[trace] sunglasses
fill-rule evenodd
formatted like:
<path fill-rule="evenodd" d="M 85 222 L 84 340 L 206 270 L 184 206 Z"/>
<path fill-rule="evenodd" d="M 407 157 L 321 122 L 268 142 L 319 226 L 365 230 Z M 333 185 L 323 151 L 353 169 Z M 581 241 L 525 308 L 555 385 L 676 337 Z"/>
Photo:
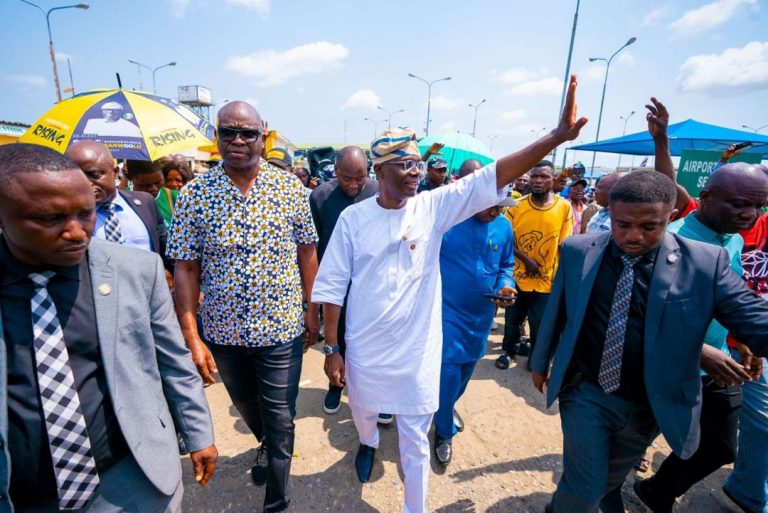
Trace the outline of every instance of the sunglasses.
<path fill-rule="evenodd" d="M 426 171 L 427 165 L 424 161 L 409 160 L 396 162 L 390 161 L 384 163 L 385 165 L 389 165 L 399 167 L 401 172 L 410 172 L 415 169 L 418 172 L 422 174 Z"/>
<path fill-rule="evenodd" d="M 226 127 L 218 127 L 218 133 L 219 139 L 226 141 L 232 141 L 236 139 L 238 134 L 244 142 L 249 143 L 255 142 L 262 134 L 262 130 L 256 129 L 238 129 Z"/>

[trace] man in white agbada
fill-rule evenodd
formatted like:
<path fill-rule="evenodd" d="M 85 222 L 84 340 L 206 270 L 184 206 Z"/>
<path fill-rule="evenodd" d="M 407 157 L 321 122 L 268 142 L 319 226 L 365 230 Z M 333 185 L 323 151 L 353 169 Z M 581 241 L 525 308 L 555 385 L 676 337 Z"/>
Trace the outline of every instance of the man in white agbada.
<path fill-rule="evenodd" d="M 401 463 L 405 477 L 405 513 L 426 513 L 430 452 L 428 433 L 434 412 L 438 409 L 442 335 L 441 322 L 439 251 L 443 233 L 456 224 L 497 203 L 506 196 L 506 186 L 527 171 L 560 143 L 576 138 L 587 118 L 577 119 L 575 102 L 576 76 L 570 80 L 566 105 L 558 128 L 529 146 L 450 185 L 416 195 L 424 169 L 412 130 L 388 130 L 371 143 L 371 152 L 380 187 L 378 195 L 348 208 L 341 214 L 327 248 L 313 287 L 312 302 L 324 304 L 326 342 L 323 348 L 326 355 L 325 371 L 333 385 L 348 386 L 349 402 L 360 443 L 355 465 L 361 483 L 369 480 L 378 442 L 377 414 L 383 411 L 396 414 Z M 339 314 L 348 289 L 346 362 L 339 356 L 336 337 Z"/>

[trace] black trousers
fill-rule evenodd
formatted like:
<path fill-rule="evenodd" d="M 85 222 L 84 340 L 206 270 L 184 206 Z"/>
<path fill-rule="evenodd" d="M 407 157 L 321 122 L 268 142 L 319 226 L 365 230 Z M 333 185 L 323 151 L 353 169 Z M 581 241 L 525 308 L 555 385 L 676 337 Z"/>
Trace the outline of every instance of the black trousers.
<path fill-rule="evenodd" d="M 505 309 L 505 320 L 504 335 L 502 343 L 502 349 L 510 356 L 514 356 L 518 350 L 521 336 L 520 329 L 523 322 L 527 316 L 530 328 L 530 333 L 531 351 L 535 345 L 537 334 L 542 318 L 545 306 L 550 294 L 546 293 L 531 291 L 519 291 L 514 305 Z"/>
<path fill-rule="evenodd" d="M 302 361 L 302 336 L 280 346 L 250 348 L 211 344 L 211 350 L 223 382 L 233 402 L 244 421 L 259 441 L 266 442 L 268 458 L 268 471 L 263 513 L 277 512 L 286 510 L 290 501 L 288 483 L 294 446 L 294 422 Z"/>
<path fill-rule="evenodd" d="M 690 487 L 721 467 L 735 461 L 737 449 L 737 439 L 738 419 L 742 401 L 741 386 L 720 387 L 710 378 L 706 376 L 702 378 L 703 387 L 702 408 L 700 423 L 701 439 L 699 447 L 689 460 L 683 460 L 673 453 L 664 461 L 658 471 L 650 480 L 649 485 L 654 496 L 662 499 L 671 500 L 684 494 Z"/>

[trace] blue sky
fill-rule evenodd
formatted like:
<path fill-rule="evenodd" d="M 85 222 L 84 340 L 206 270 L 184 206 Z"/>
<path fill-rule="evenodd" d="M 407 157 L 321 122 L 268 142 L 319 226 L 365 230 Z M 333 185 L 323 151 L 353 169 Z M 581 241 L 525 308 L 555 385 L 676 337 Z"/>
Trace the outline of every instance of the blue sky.
<path fill-rule="evenodd" d="M 433 85 L 431 131 L 472 131 L 473 111 L 468 105 L 488 99 L 478 110 L 477 135 L 500 156 L 530 142 L 542 128 L 550 129 L 556 123 L 575 0 L 501 1 L 429 1 L 191 0 L 151 0 L 123 1 L 91 0 L 89 10 L 71 9 L 52 13 L 51 19 L 63 88 L 70 84 L 63 55 L 70 56 L 76 90 L 116 86 L 115 73 L 120 73 L 125 88 L 139 88 L 137 69 L 128 58 L 154 66 L 175 60 L 178 65 L 158 71 L 158 94 L 176 98 L 176 85 L 200 84 L 213 90 L 214 100 L 247 99 L 255 104 L 267 121 L 295 142 L 369 142 L 374 126 L 363 118 L 387 118 L 376 106 L 406 111 L 393 116 L 393 125 L 409 125 L 422 134 L 426 116 L 426 85 L 406 75 L 411 72 L 430 80 L 450 75 L 453 79 Z M 740 129 L 742 124 L 758 127 L 768 122 L 768 3 L 756 0 L 582 0 L 571 70 L 580 76 L 579 111 L 592 119 L 578 140 L 594 141 L 605 64 L 588 62 L 588 57 L 607 57 L 634 35 L 638 41 L 624 50 L 611 64 L 600 138 L 621 135 L 624 124 L 620 117 L 636 111 L 627 124 L 627 134 L 645 129 L 644 105 L 653 94 L 669 105 L 673 122 L 690 118 Z M 0 19 L 5 20 L 0 38 L 0 119 L 31 123 L 52 105 L 54 95 L 44 16 L 37 10 L 17 0 L 1 0 Z M 597 164 L 615 165 L 618 156 L 598 154 Z M 68 3 L 37 0 L 44 9 Z M 151 89 L 151 75 L 142 71 L 144 89 Z M 575 155 L 588 163 L 590 154 Z"/>

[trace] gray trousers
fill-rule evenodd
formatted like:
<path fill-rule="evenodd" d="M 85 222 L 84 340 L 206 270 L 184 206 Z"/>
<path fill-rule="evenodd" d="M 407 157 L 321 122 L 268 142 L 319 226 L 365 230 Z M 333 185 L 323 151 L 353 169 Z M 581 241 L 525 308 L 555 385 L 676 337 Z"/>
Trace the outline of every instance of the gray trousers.
<path fill-rule="evenodd" d="M 649 405 L 640 405 L 606 393 L 598 386 L 585 381 L 567 387 L 560 393 L 559 400 L 562 429 L 564 438 L 563 461 L 563 473 L 554 495 L 552 503 L 554 513 L 597 513 L 603 498 L 616 491 L 622 484 L 635 463 L 658 434 L 658 427 Z M 603 511 L 613 511 L 604 502 Z"/>
<path fill-rule="evenodd" d="M 99 476 L 100 482 L 97 493 L 85 507 L 75 511 L 80 513 L 180 513 L 183 493 L 183 486 L 181 480 L 172 496 L 165 495 L 158 491 L 146 477 L 132 456 L 128 456 Z M 59 513 L 57 500 L 42 507 L 24 508 L 15 507 L 16 513 Z"/>

